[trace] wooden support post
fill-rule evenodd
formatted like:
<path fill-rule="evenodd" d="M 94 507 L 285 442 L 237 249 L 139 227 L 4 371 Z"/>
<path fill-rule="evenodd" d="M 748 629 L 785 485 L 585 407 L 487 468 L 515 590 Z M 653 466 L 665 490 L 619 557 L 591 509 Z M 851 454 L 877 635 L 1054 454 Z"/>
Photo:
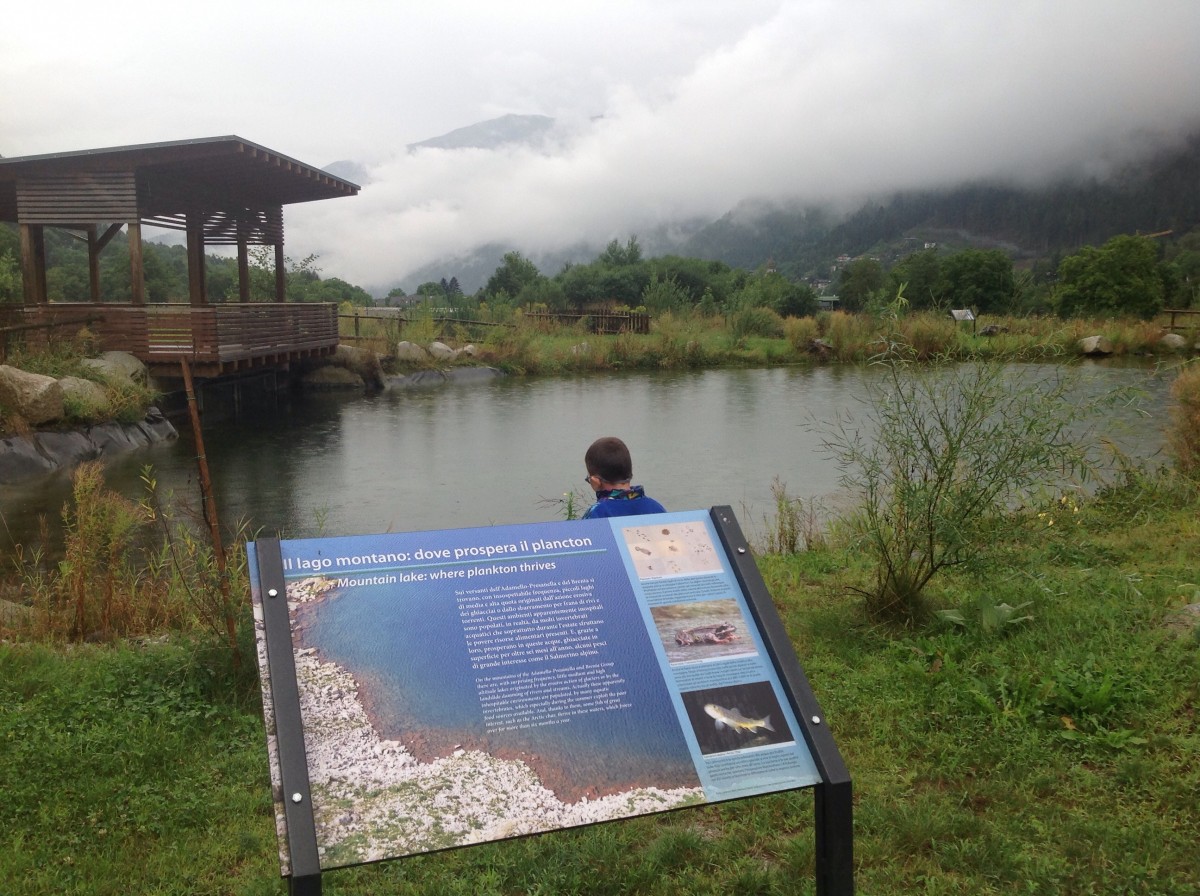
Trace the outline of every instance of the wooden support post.
<path fill-rule="evenodd" d="M 100 287 L 100 276 L 99 257 L 102 247 L 99 243 L 97 225 L 91 224 L 87 228 L 89 287 L 90 300 L 94 303 L 101 302 Z"/>
<path fill-rule="evenodd" d="M 23 276 L 23 286 L 24 304 L 29 305 L 44 304 L 48 301 L 46 281 L 44 233 L 43 224 L 20 224 L 21 263 Z"/>
<path fill-rule="evenodd" d="M 203 217 L 200 213 L 188 212 L 186 226 L 189 288 L 189 303 L 194 306 L 207 304 L 203 230 Z"/>
<path fill-rule="evenodd" d="M 241 657 L 237 639 L 236 624 L 216 504 L 204 447 L 200 418 L 189 364 L 186 357 L 180 357 L 180 363 L 197 455 L 198 470 L 205 518 L 209 526 L 212 546 L 218 572 L 221 596 L 223 621 L 229 646 L 232 650 L 234 670 L 240 669 Z"/>
<path fill-rule="evenodd" d="M 146 302 L 143 247 L 140 221 L 128 221 L 128 242 L 130 258 L 131 286 L 131 300 L 134 305 L 141 306 Z"/>
<path fill-rule="evenodd" d="M 286 259 L 282 241 L 275 243 L 275 297 L 276 301 L 281 303 L 286 301 Z"/>
<path fill-rule="evenodd" d="M 248 256 L 248 246 L 244 237 L 239 235 L 237 246 L 237 260 L 239 295 L 239 302 L 245 303 L 250 301 L 250 280 Z"/>

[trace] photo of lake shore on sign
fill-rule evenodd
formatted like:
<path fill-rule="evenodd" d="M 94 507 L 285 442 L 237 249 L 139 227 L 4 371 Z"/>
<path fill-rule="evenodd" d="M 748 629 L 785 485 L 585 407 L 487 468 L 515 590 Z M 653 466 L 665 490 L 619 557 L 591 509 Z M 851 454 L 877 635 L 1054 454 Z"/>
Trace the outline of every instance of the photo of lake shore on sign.
<path fill-rule="evenodd" d="M 756 644 L 749 636 L 749 628 L 735 599 L 726 599 L 685 602 L 652 607 L 650 611 L 669 663 L 673 665 L 683 663 L 753 654 L 757 652 Z"/>
<path fill-rule="evenodd" d="M 535 751 L 523 760 L 494 755 L 467 741 L 426 743 L 430 758 L 423 759 L 399 739 L 382 736 L 374 725 L 360 681 L 338 664 L 322 660 L 318 649 L 298 643 L 293 649 L 321 870 L 647 814 L 706 802 L 697 781 L 690 786 L 671 788 L 645 786 L 570 800 L 562 798 L 543 782 L 535 768 L 540 757 Z M 304 641 L 294 621 L 302 618 L 305 629 L 316 622 L 312 612 L 341 598 L 331 579 L 316 576 L 288 583 L 289 612 L 295 641 Z M 269 726 L 273 781 L 279 782 L 274 725 Z M 261 633 L 262 619 L 261 596 L 252 588 L 256 625 Z M 269 670 L 260 651 L 265 696 L 270 696 Z M 281 835 L 281 868 L 286 876 L 290 861 Z M 273 787 L 278 821 L 282 822 L 282 794 Z"/>

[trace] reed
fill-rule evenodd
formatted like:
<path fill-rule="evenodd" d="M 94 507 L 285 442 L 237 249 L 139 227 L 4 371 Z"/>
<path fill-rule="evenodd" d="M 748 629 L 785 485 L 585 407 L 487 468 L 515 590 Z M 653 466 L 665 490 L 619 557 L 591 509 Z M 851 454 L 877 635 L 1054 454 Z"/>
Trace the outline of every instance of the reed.
<path fill-rule="evenodd" d="M 1171 395 L 1175 403 L 1170 410 L 1171 424 L 1168 433 L 1168 440 L 1180 471 L 1191 477 L 1200 477 L 1200 366 L 1193 363 L 1181 369 L 1171 389 Z"/>

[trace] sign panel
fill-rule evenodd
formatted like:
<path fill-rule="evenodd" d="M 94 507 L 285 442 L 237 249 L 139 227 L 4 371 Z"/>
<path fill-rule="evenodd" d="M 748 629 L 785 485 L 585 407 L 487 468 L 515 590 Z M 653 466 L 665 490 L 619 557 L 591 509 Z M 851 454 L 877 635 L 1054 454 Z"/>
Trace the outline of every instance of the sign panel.
<path fill-rule="evenodd" d="M 248 546 L 284 876 L 299 874 L 289 853 L 289 801 L 311 814 L 320 870 L 818 784 L 821 776 L 734 569 L 706 510 L 661 515 L 454 530 L 271 542 L 272 558 Z M 299 725 L 277 718 L 272 694 L 283 669 L 299 701 Z M 271 615 L 285 612 L 284 646 L 269 644 Z M 285 593 L 259 582 L 277 575 Z M 287 754 L 301 757 L 289 781 Z"/>

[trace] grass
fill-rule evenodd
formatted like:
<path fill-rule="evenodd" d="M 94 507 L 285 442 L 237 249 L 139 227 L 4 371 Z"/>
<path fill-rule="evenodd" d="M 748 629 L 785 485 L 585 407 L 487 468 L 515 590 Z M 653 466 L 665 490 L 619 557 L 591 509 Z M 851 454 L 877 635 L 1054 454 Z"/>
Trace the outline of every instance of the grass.
<path fill-rule="evenodd" d="M 460 346 L 472 341 L 478 350 L 474 358 L 461 358 L 455 363 L 492 365 L 512 374 L 554 374 L 611 370 L 668 369 L 820 363 L 823 359 L 839 363 L 863 363 L 880 354 L 887 343 L 899 340 L 915 348 L 920 358 L 1023 360 L 1068 359 L 1079 355 L 1078 340 L 1089 335 L 1105 335 L 1116 356 L 1152 356 L 1160 353 L 1157 341 L 1165 331 L 1160 325 L 1134 320 L 1061 320 L 1057 318 L 988 317 L 973 330 L 943 315 L 929 312 L 910 313 L 894 320 L 838 311 L 822 312 L 813 317 L 783 319 L 766 309 L 752 308 L 725 317 L 688 313 L 657 315 L 648 334 L 596 335 L 579 325 L 562 325 L 525 321 L 520 315 L 488 328 L 455 325 L 452 332 L 439 332 L 431 320 L 423 317 L 397 328 L 394 322 L 361 321 L 361 344 L 394 346 L 399 338 L 425 344 L 438 337 Z M 977 335 L 989 323 L 999 330 L 993 335 Z M 828 348 L 814 349 L 813 340 L 821 340 Z M 429 361 L 408 367 L 429 366 Z"/>
<path fill-rule="evenodd" d="M 3 363 L 27 372 L 60 379 L 69 376 L 90 381 L 99 386 L 104 396 L 103 402 L 94 403 L 81 400 L 65 400 L 64 405 L 65 416 L 62 423 L 75 426 L 105 422 L 113 420 L 125 423 L 137 422 L 145 417 L 147 407 L 157 399 L 157 393 L 145 385 L 139 385 L 123 379 L 111 380 L 82 363 L 83 359 L 96 355 L 95 337 L 84 328 L 68 339 L 62 339 L 33 350 L 16 349 Z M 15 409 L 0 402 L 0 436 L 26 433 L 32 429 Z"/>
<path fill-rule="evenodd" d="M 851 588 L 869 581 L 875 571 L 831 536 L 807 550 L 761 556 L 763 572 L 854 779 L 856 883 L 863 894 L 1192 894 L 1200 887 L 1198 794 L 1200 790 L 1200 634 L 1171 632 L 1163 624 L 1185 604 L 1199 601 L 1200 503 L 1195 487 L 1171 476 L 1134 473 L 1088 500 L 1033 509 L 1030 526 L 1012 526 L 992 567 L 941 577 L 929 597 L 939 606 L 961 609 L 966 624 L 898 630 L 869 625 Z M 279 894 L 287 889 L 279 879 L 264 737 L 253 671 L 232 672 L 225 651 L 175 635 L 165 639 L 119 641 L 113 646 L 56 646 L 7 640 L 0 645 L 0 876 L 5 894 Z M 813 892 L 813 797 L 803 790 L 325 874 L 327 894 L 788 894 Z M 980 602 L 1025 607 L 1032 620 L 997 628 L 976 623 Z"/>

